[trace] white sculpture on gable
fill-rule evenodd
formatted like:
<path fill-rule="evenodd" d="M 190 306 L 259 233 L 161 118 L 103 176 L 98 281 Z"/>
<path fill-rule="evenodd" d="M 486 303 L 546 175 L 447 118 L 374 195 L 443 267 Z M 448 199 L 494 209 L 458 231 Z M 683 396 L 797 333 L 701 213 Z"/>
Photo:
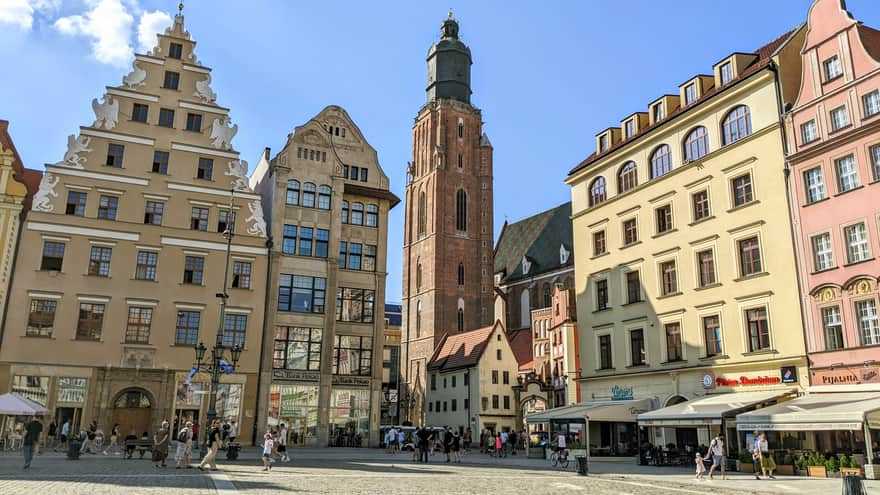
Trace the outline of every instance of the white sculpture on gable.
<path fill-rule="evenodd" d="M 218 149 L 231 149 L 231 142 L 238 130 L 237 123 L 229 128 L 230 120 L 228 116 L 224 116 L 222 120 L 218 119 L 213 120 L 211 134 L 210 138 L 214 147 Z"/>
<path fill-rule="evenodd" d="M 267 235 L 267 228 L 263 213 L 263 209 L 259 200 L 256 200 L 247 205 L 252 215 L 246 218 L 246 223 L 253 222 L 253 225 L 249 226 L 247 230 L 248 234 L 257 236 L 266 237 Z"/>
<path fill-rule="evenodd" d="M 207 74 L 205 79 L 201 81 L 196 81 L 195 86 L 196 90 L 194 96 L 200 98 L 203 102 L 208 103 L 212 103 L 216 101 L 217 96 L 211 88 L 210 86 L 211 82 L 211 78 L 210 74 Z"/>
<path fill-rule="evenodd" d="M 67 150 L 62 161 L 56 163 L 55 165 L 83 169 L 82 163 L 87 159 L 78 155 L 81 153 L 90 152 L 93 150 L 88 148 L 90 141 L 89 137 L 81 135 L 77 137 L 72 134 L 68 136 L 67 145 Z"/>
<path fill-rule="evenodd" d="M 191 62 L 192 64 L 197 65 L 201 65 L 201 62 L 200 62 L 195 54 L 194 50 L 195 49 L 191 50 L 188 56 L 188 58 Z"/>
<path fill-rule="evenodd" d="M 560 264 L 562 265 L 566 264 L 570 257 L 571 252 L 570 251 L 566 249 L 564 244 L 561 244 L 559 253 L 560 255 Z"/>
<path fill-rule="evenodd" d="M 129 88 L 133 88 L 145 85 L 145 81 L 147 74 L 145 70 L 141 68 L 137 65 L 137 60 L 135 60 L 132 65 L 133 69 L 129 74 L 123 77 L 123 84 Z"/>
<path fill-rule="evenodd" d="M 532 262 L 525 256 L 523 256 L 522 261 L 521 261 L 523 274 L 528 274 L 529 271 L 532 265 Z"/>
<path fill-rule="evenodd" d="M 32 204 L 33 211 L 50 212 L 54 210 L 50 197 L 58 197 L 58 193 L 54 189 L 61 179 L 50 173 L 46 172 L 41 181 L 37 192 L 34 196 Z"/>
<path fill-rule="evenodd" d="M 236 161 L 229 161 L 225 175 L 233 177 L 232 182 L 233 188 L 238 191 L 250 191 L 247 178 L 248 164 L 246 160 L 238 160 Z"/>
<path fill-rule="evenodd" d="M 93 127 L 98 128 L 103 128 L 110 130 L 116 127 L 118 119 L 119 105 L 119 101 L 112 99 L 108 94 L 102 97 L 103 103 L 99 103 L 96 98 L 92 100 L 92 107 L 95 113 L 96 117 Z"/>

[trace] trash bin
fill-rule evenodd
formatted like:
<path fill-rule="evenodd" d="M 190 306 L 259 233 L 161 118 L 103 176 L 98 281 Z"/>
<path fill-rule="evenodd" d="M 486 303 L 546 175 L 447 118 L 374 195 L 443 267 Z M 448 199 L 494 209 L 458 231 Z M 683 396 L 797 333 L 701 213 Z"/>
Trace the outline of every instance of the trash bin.
<path fill-rule="evenodd" d="M 226 450 L 226 458 L 229 460 L 238 460 L 239 454 L 241 447 L 241 443 L 228 443 Z"/>
<path fill-rule="evenodd" d="M 843 477 L 842 495 L 867 495 L 867 491 L 861 477 L 856 475 L 847 475 Z"/>
<path fill-rule="evenodd" d="M 82 445 L 81 441 L 77 439 L 70 439 L 68 443 L 67 459 L 72 460 L 78 460 L 80 457 L 80 452 Z"/>
<path fill-rule="evenodd" d="M 588 474 L 588 465 L 586 456 L 576 456 L 576 460 L 578 465 L 578 474 L 585 476 Z"/>

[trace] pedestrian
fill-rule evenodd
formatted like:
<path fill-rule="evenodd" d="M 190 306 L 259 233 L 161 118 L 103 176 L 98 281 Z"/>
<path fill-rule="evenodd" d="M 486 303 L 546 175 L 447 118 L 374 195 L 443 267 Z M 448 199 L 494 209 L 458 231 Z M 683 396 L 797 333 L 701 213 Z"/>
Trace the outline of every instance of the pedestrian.
<path fill-rule="evenodd" d="M 463 446 L 465 453 L 468 453 L 471 447 L 472 439 L 472 431 L 470 427 L 468 427 L 465 431 L 465 432 L 463 440 Z"/>
<path fill-rule="evenodd" d="M 513 430 L 508 434 L 509 442 L 510 446 L 512 455 L 516 455 L 517 450 L 518 446 L 517 442 L 518 436 L 515 430 Z"/>
<path fill-rule="evenodd" d="M 262 460 L 264 467 L 263 471 L 269 471 L 271 468 L 271 459 L 274 446 L 274 442 L 272 434 L 267 432 L 264 436 L 263 448 L 262 455 Z"/>
<path fill-rule="evenodd" d="M 163 420 L 159 430 L 154 436 L 153 440 L 154 444 L 153 461 L 156 467 L 166 467 L 166 459 L 168 455 L 170 440 L 170 434 L 168 421 Z"/>
<path fill-rule="evenodd" d="M 190 464 L 192 449 L 192 433 L 191 429 L 192 425 L 192 421 L 187 421 L 184 427 L 180 429 L 176 438 L 177 442 L 177 446 L 175 458 L 176 462 L 176 469 L 179 469 L 185 466 L 187 468 L 191 468 Z"/>
<path fill-rule="evenodd" d="M 24 469 L 29 468 L 33 459 L 34 449 L 38 444 L 40 435 L 43 430 L 43 424 L 40 422 L 35 415 L 27 425 L 25 434 L 23 439 L 22 450 L 24 458 Z"/>
<path fill-rule="evenodd" d="M 419 429 L 417 428 L 410 433 L 410 441 L 412 448 L 413 455 L 411 461 L 416 462 L 420 461 L 420 441 L 418 437 L 418 433 Z"/>
<path fill-rule="evenodd" d="M 219 423 L 218 419 L 213 419 L 210 426 L 210 429 L 206 438 L 206 442 L 208 446 L 208 451 L 197 468 L 203 472 L 206 465 L 212 470 L 218 470 L 216 463 L 216 456 L 220 445 L 221 437 Z"/>
<path fill-rule="evenodd" d="M 417 436 L 419 441 L 418 443 L 419 449 L 419 461 L 424 463 L 428 463 L 428 451 L 433 434 L 428 428 L 423 426 L 418 432 Z"/>
<path fill-rule="evenodd" d="M 194 419 L 192 429 L 191 429 L 193 441 L 193 447 L 197 449 L 199 444 L 200 427 L 197 419 Z"/>
<path fill-rule="evenodd" d="M 397 435 L 397 439 L 395 439 L 398 445 L 397 446 L 399 451 L 403 453 L 405 441 L 405 433 L 402 427 L 398 432 Z"/>
<path fill-rule="evenodd" d="M 443 442 L 444 453 L 446 454 L 446 462 L 449 463 L 451 462 L 451 455 L 453 439 L 453 435 L 451 429 L 447 426 L 444 433 Z"/>
<path fill-rule="evenodd" d="M 762 472 L 761 467 L 761 434 L 758 430 L 754 430 L 753 435 L 752 444 L 750 449 L 752 454 L 753 466 L 754 471 L 755 479 L 760 480 Z"/>
<path fill-rule="evenodd" d="M 502 434 L 499 434 L 494 437 L 494 446 L 495 454 L 499 459 L 502 455 L 502 450 L 504 445 L 503 443 Z"/>
<path fill-rule="evenodd" d="M 507 453 L 509 446 L 509 435 L 507 431 L 502 430 L 500 435 L 501 441 L 501 452 L 503 457 L 507 458 Z"/>
<path fill-rule="evenodd" d="M 700 452 L 697 452 L 695 457 L 696 471 L 696 479 L 701 480 L 705 480 L 705 465 L 703 461 L 703 458 Z"/>
<path fill-rule="evenodd" d="M 384 436 L 383 441 L 385 445 L 385 450 L 386 454 L 392 453 L 392 443 L 397 443 L 392 441 L 393 437 L 396 441 L 396 433 L 393 426 L 386 431 Z"/>
<path fill-rule="evenodd" d="M 136 448 L 132 441 L 136 441 L 138 438 L 134 429 L 131 429 L 129 434 L 124 438 L 125 446 L 125 459 L 131 459 Z"/>
<path fill-rule="evenodd" d="M 104 455 L 109 455 L 107 451 L 113 451 L 114 455 L 118 455 L 120 451 L 120 448 L 118 444 L 119 430 L 119 424 L 115 423 L 111 431 L 110 436 L 109 443 L 107 447 L 103 452 Z"/>
<path fill-rule="evenodd" d="M 238 433 L 238 429 L 237 424 L 235 420 L 232 420 L 230 424 L 229 433 L 229 442 L 231 443 L 235 443 L 237 438 Z"/>
<path fill-rule="evenodd" d="M 724 433 L 720 433 L 711 440 L 709 448 L 711 452 L 713 462 L 709 472 L 709 478 L 713 480 L 715 468 L 720 468 L 722 480 L 726 479 L 725 471 L 726 455 L 724 436 Z"/>
<path fill-rule="evenodd" d="M 228 420 L 223 422 L 221 435 L 222 445 L 221 450 L 225 450 L 228 444 L 229 438 L 229 433 L 231 426 Z"/>
<path fill-rule="evenodd" d="M 762 432 L 760 435 L 759 447 L 758 451 L 760 456 L 760 464 L 761 470 L 765 477 L 772 479 L 776 479 L 773 473 L 777 467 L 775 461 L 769 451 L 766 435 Z"/>
<path fill-rule="evenodd" d="M 57 427 L 56 421 L 53 419 L 49 422 L 47 436 L 47 440 L 45 448 L 53 448 L 53 450 L 56 445 Z"/>
<path fill-rule="evenodd" d="M 453 436 L 452 451 L 453 449 L 453 461 L 457 463 L 461 463 L 461 438 L 458 432 L 456 431 Z"/>
<path fill-rule="evenodd" d="M 65 419 L 62 425 L 59 440 L 60 440 L 60 444 L 64 450 L 68 450 L 69 446 L 68 444 L 70 432 L 70 420 L 66 418 Z"/>
<path fill-rule="evenodd" d="M 277 450 L 281 455 L 281 462 L 289 462 L 290 460 L 288 453 L 287 443 L 288 430 L 285 424 L 281 422 L 278 437 L 278 443 Z"/>

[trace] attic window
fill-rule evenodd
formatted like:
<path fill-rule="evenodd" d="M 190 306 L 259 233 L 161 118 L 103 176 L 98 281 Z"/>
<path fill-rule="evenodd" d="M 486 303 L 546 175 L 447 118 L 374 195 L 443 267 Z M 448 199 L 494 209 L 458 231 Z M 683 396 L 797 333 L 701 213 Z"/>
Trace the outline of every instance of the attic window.
<path fill-rule="evenodd" d="M 685 88 L 685 104 L 688 105 L 694 102 L 697 98 L 697 94 L 696 87 L 695 83 L 690 83 Z"/>
<path fill-rule="evenodd" d="M 720 66 L 720 79 L 722 85 L 729 83 L 733 78 L 733 71 L 731 62 L 727 62 Z"/>
<path fill-rule="evenodd" d="M 608 147 L 608 138 L 607 134 L 604 134 L 600 136 L 599 141 L 599 150 L 600 152 L 605 151 Z"/>
<path fill-rule="evenodd" d="M 625 123 L 624 129 L 625 133 L 625 138 L 627 138 L 632 137 L 635 133 L 634 119 L 633 121 L 632 119 Z"/>
<path fill-rule="evenodd" d="M 836 54 L 823 62 L 823 66 L 825 75 L 825 81 L 827 82 L 836 79 L 842 75 L 842 70 L 838 56 Z"/>
<path fill-rule="evenodd" d="M 655 104 L 653 108 L 653 117 L 655 123 L 663 119 L 665 116 L 663 102 L 658 102 L 660 103 Z"/>
<path fill-rule="evenodd" d="M 170 43 L 169 49 L 169 53 L 168 58 L 181 59 L 182 55 L 182 45 L 178 43 Z"/>

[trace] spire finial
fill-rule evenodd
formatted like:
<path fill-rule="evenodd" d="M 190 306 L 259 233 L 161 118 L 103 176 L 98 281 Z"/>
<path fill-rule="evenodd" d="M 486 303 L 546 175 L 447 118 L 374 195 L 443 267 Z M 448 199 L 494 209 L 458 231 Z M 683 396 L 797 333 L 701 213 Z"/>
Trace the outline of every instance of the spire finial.
<path fill-rule="evenodd" d="M 178 6 L 179 11 L 179 15 L 182 15 L 182 12 L 184 8 L 184 4 L 181 0 Z"/>
<path fill-rule="evenodd" d="M 454 18 L 453 13 L 451 7 L 448 12 L 448 19 L 452 19 Z"/>

